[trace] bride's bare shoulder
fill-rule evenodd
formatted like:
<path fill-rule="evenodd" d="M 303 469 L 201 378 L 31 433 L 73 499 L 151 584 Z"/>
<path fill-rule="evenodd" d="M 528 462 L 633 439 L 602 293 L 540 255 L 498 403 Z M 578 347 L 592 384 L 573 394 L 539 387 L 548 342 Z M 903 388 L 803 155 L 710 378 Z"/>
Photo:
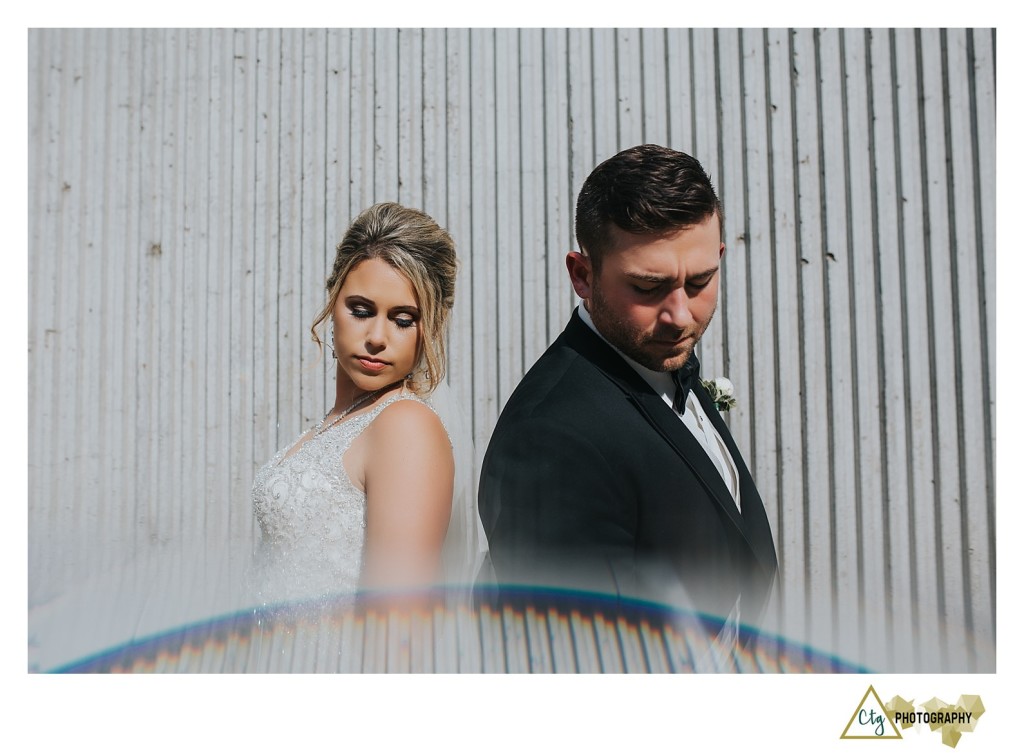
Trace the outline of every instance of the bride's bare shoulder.
<path fill-rule="evenodd" d="M 415 516 L 407 521 L 430 519 L 438 524 L 442 540 L 451 509 L 454 459 L 451 445 L 442 422 L 429 406 L 417 400 L 403 398 L 384 408 L 371 425 L 365 455 L 365 474 L 368 499 L 368 528 L 392 530 L 387 523 L 390 510 L 410 515 L 410 500 L 414 500 Z"/>
<path fill-rule="evenodd" d="M 396 441 L 407 448 L 418 446 L 429 447 L 435 445 L 443 452 L 450 454 L 451 448 L 447 432 L 441 420 L 431 407 L 417 399 L 399 399 L 384 408 L 371 425 L 374 444 Z"/>

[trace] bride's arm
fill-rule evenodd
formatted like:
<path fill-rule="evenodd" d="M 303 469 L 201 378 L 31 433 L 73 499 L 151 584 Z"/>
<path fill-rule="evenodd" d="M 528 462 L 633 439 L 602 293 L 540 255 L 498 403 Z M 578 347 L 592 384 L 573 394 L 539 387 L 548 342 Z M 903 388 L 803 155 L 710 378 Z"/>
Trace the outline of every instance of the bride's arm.
<path fill-rule="evenodd" d="M 409 588 L 433 584 L 440 572 L 441 552 L 451 513 L 454 472 L 454 462 L 448 437 L 439 419 L 427 406 L 413 400 L 401 400 L 386 408 L 368 428 L 364 479 L 367 498 L 366 531 L 362 585 L 369 588 L 388 587 Z"/>

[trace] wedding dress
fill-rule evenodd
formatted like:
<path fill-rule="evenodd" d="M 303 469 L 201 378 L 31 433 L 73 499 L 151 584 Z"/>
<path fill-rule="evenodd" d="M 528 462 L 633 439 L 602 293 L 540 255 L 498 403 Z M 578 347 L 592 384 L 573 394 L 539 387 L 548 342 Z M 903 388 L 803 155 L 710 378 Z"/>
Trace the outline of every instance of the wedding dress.
<path fill-rule="evenodd" d="M 365 536 L 366 494 L 352 483 L 345 470 L 342 458 L 353 442 L 383 410 L 396 401 L 404 399 L 423 401 L 411 394 L 397 394 L 383 401 L 368 412 L 343 421 L 309 438 L 294 454 L 288 455 L 305 434 L 276 454 L 272 460 L 257 472 L 253 486 L 253 506 L 263 535 L 257 558 L 256 585 L 260 599 L 265 604 L 306 600 L 325 600 L 336 596 L 353 594 L 358 588 Z"/>
<path fill-rule="evenodd" d="M 455 665 L 445 654 L 435 660 L 430 645 L 456 639 L 451 619 L 434 628 L 401 621 L 396 625 L 363 610 L 354 598 L 359 594 L 366 530 L 366 494 L 352 483 L 341 460 L 352 444 L 390 404 L 405 399 L 421 401 L 439 415 L 451 441 L 456 462 L 455 490 L 450 523 L 442 554 L 443 571 L 439 576 L 445 613 L 464 615 L 476 573 L 486 558 L 486 543 L 472 491 L 472 451 L 464 415 L 443 393 L 439 410 L 429 401 L 405 392 L 387 398 L 369 411 L 327 426 L 318 425 L 298 449 L 304 435 L 277 453 L 254 477 L 253 506 L 261 533 L 250 584 L 256 605 L 249 663 L 253 671 L 310 672 L 446 671 Z M 395 452 L 396 463 L 401 463 L 401 453 Z M 455 421 L 454 433 L 447 419 Z"/>
<path fill-rule="evenodd" d="M 392 403 L 405 399 L 419 401 L 434 410 L 432 403 L 410 393 L 399 393 L 384 400 L 368 412 L 343 421 L 321 432 L 319 425 L 312 436 L 292 454 L 288 455 L 305 434 L 276 454 L 255 476 L 253 487 L 253 506 L 262 534 L 255 565 L 257 599 L 264 605 L 300 602 L 323 602 L 356 593 L 359 586 L 366 527 L 366 495 L 349 479 L 341 459 L 358 436 Z M 462 481 L 463 473 L 458 475 L 449 532 L 445 542 L 443 582 L 470 586 L 487 550 L 472 493 Z M 470 462 L 471 453 L 465 452 L 459 430 L 453 440 L 457 465 Z"/>

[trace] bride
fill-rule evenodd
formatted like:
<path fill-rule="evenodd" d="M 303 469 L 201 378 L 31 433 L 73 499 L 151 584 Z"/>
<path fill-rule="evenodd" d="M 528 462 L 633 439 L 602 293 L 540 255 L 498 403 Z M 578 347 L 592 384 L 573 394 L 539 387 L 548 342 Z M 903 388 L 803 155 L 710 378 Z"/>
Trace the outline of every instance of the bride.
<path fill-rule="evenodd" d="M 256 473 L 252 500 L 262 533 L 261 594 L 263 603 L 326 598 L 365 589 L 420 589 L 442 578 L 442 550 L 452 513 L 454 462 L 449 433 L 425 398 L 442 382 L 445 369 L 445 338 L 454 296 L 456 265 L 454 244 L 448 233 L 422 212 L 393 203 L 381 203 L 366 210 L 355 219 L 339 246 L 326 286 L 328 299 L 311 326 L 314 341 L 323 348 L 318 328 L 327 322 L 329 347 L 336 364 L 335 403 L 323 418 Z"/>

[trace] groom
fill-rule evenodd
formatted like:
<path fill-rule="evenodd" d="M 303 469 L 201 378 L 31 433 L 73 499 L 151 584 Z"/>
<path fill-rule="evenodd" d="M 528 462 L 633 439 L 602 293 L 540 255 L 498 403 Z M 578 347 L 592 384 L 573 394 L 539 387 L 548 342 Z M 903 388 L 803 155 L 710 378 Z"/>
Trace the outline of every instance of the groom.
<path fill-rule="evenodd" d="M 722 208 L 709 179 L 695 158 L 660 146 L 646 145 L 625 150 L 596 167 L 583 185 L 576 207 L 576 234 L 580 250 L 565 258 L 571 283 L 582 301 L 563 332 L 522 379 L 498 420 L 482 465 L 479 501 L 497 581 L 578 588 L 684 606 L 722 618 L 726 627 L 759 620 L 778 567 L 766 512 L 747 467 L 700 376 L 695 347 L 710 322 L 717 304 L 722 254 Z"/>

